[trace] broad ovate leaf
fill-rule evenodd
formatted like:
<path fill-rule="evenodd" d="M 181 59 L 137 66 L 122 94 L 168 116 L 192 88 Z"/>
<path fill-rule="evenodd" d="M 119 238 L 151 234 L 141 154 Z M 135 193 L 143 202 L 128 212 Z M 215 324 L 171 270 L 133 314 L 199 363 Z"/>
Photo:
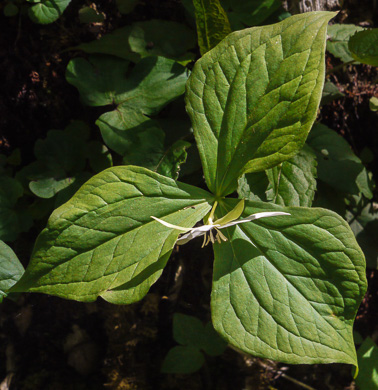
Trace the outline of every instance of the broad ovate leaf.
<path fill-rule="evenodd" d="M 269 182 L 269 186 L 267 192 L 267 200 L 284 206 L 297 206 L 310 207 L 314 198 L 316 187 L 316 165 L 317 167 L 316 157 L 311 148 L 305 145 L 303 149 L 294 157 L 273 168 L 266 171 Z"/>
<path fill-rule="evenodd" d="M 36 23 L 45 24 L 51 23 L 58 19 L 63 13 L 69 4 L 71 0 L 42 0 L 29 8 L 28 13 L 31 20 Z"/>
<path fill-rule="evenodd" d="M 81 301 L 94 301 L 99 295 L 110 302 L 126 304 L 139 300 L 147 293 L 149 288 L 160 276 L 180 232 L 166 227 L 150 217 L 155 216 L 168 222 L 190 228 L 210 210 L 211 195 L 207 192 L 185 184 L 178 183 L 173 180 L 139 167 L 124 166 L 110 168 L 93 177 L 66 203 L 53 212 L 46 227 L 37 239 L 30 263 L 23 277 L 11 291 L 23 291 L 40 292 Z"/>
<path fill-rule="evenodd" d="M 202 55 L 214 47 L 232 31 L 226 13 L 222 7 L 219 0 L 193 0 L 197 28 L 198 42 L 200 49 Z"/>
<path fill-rule="evenodd" d="M 215 329 L 232 345 L 252 355 L 293 364 L 342 363 L 357 364 L 353 338 L 353 322 L 359 305 L 366 290 L 365 265 L 364 257 L 347 223 L 335 213 L 322 209 L 283 207 L 267 203 L 247 201 L 243 215 L 267 211 L 283 211 L 291 214 L 261 219 L 222 230 L 229 241 L 214 245 L 215 258 L 211 302 L 212 318 Z M 235 205 L 237 200 L 230 199 L 222 203 L 225 213 Z"/>
<path fill-rule="evenodd" d="M 0 303 L 7 294 L 8 290 L 18 281 L 24 272 L 24 268 L 11 248 L 2 241 L 0 241 Z"/>
<path fill-rule="evenodd" d="M 238 177 L 247 172 L 256 172 L 268 169 L 292 157 L 300 150 L 315 119 L 324 83 L 324 74 L 325 68 L 324 57 L 327 23 L 335 14 L 326 12 L 311 12 L 288 18 L 281 22 L 270 26 L 257 27 L 232 33 L 213 49 L 207 53 L 196 63 L 187 85 L 187 110 L 192 120 L 195 135 L 202 161 L 206 182 L 211 191 L 218 196 L 224 196 L 231 193 L 236 189 Z"/>

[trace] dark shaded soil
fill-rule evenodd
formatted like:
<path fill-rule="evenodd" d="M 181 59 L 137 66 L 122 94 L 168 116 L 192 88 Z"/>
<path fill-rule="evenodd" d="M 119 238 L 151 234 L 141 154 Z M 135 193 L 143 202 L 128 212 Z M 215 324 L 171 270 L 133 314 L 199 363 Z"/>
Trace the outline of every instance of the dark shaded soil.
<path fill-rule="evenodd" d="M 201 251 L 199 243 L 190 247 L 181 247 L 171 258 L 162 276 L 143 301 L 129 306 L 115 306 L 100 300 L 89 305 L 42 295 L 24 295 L 16 302 L 6 300 L 0 307 L 0 381 L 8 379 L 12 382 L 11 389 L 24 390 L 97 389 L 126 390 L 159 389 L 254 390 L 277 389 L 283 390 L 307 388 L 337 390 L 355 389 L 349 367 L 341 365 L 288 366 L 243 355 L 229 348 L 221 357 L 207 359 L 205 367 L 193 375 L 164 375 L 160 373 L 161 362 L 168 351 L 175 343 L 172 337 L 172 317 L 175 312 L 187 313 L 208 322 L 212 266 L 212 252 L 208 247 Z M 184 13 L 178 1 L 142 0 L 135 13 L 120 19 L 111 1 L 96 1 L 97 7 L 107 15 L 105 23 L 97 27 L 78 24 L 77 11 L 82 5 L 82 1 L 74 0 L 65 14 L 56 23 L 46 26 L 35 25 L 25 17 L 6 18 L 0 15 L 0 153 L 9 155 L 19 147 L 23 165 L 33 161 L 33 144 L 51 129 L 63 129 L 72 119 L 81 119 L 92 125 L 92 138 L 100 138 L 94 123 L 98 116 L 98 110 L 81 105 L 77 91 L 64 80 L 65 67 L 73 54 L 65 49 L 135 20 L 159 19 L 184 21 Z M 378 156 L 377 120 L 369 109 L 368 101 L 371 96 L 377 96 L 377 69 L 366 66 L 351 66 L 329 77 L 346 96 L 323 108 L 319 115 L 323 121 L 346 138 L 358 155 L 368 146 Z M 363 337 L 377 335 L 378 328 L 378 272 L 370 270 L 368 274 L 369 290 L 358 313 L 355 328 Z M 35 239 L 43 224 L 41 220 L 41 225 L 24 234 L 13 249 L 26 266 Z M 361 21 L 369 8 L 363 2 L 348 1 L 348 9 L 339 17 L 351 22 Z M 340 64 L 329 56 L 327 65 L 329 70 Z M 370 163 L 369 168 L 378 179 L 378 166 Z"/>

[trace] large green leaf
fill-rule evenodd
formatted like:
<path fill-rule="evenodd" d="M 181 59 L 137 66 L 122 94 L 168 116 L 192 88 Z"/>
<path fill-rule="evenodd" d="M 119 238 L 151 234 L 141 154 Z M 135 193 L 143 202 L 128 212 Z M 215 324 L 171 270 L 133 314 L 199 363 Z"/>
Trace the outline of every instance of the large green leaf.
<path fill-rule="evenodd" d="M 250 354 L 283 362 L 307 364 L 339 362 L 353 364 L 357 363 L 353 339 L 352 325 L 359 305 L 366 290 L 365 265 L 364 257 L 347 223 L 335 213 L 322 209 L 298 208 L 292 207 L 284 208 L 271 204 L 247 201 L 243 215 L 266 211 L 285 211 L 292 215 L 263 218 L 222 230 L 229 241 L 214 245 L 215 258 L 211 304 L 213 323 L 216 330 L 233 345 Z M 222 203 L 226 212 L 236 205 L 237 201 L 228 199 Z"/>
<path fill-rule="evenodd" d="M 267 174 L 270 184 L 267 193 L 267 199 L 283 206 L 297 206 L 310 207 L 314 198 L 316 187 L 316 168 L 317 164 L 315 155 L 309 146 L 305 145 L 303 149 L 295 156 L 291 159 L 284 162 L 278 166 L 271 169 L 267 170 Z"/>
<path fill-rule="evenodd" d="M 7 295 L 7 291 L 18 281 L 24 272 L 24 268 L 11 248 L 4 243 L 5 242 L 0 241 L 0 304 L 3 299 L 3 297 Z"/>
<path fill-rule="evenodd" d="M 349 40 L 352 35 L 359 31 L 363 31 L 365 29 L 356 25 L 340 24 L 334 24 L 328 27 L 328 33 L 329 39 L 327 42 L 327 50 L 333 55 L 341 60 L 345 63 L 355 60 L 351 54 L 348 45 Z"/>
<path fill-rule="evenodd" d="M 196 22 L 199 47 L 202 55 L 204 54 L 214 47 L 231 32 L 231 28 L 228 19 L 227 15 L 220 3 L 219 0 L 193 0 L 195 11 Z"/>
<path fill-rule="evenodd" d="M 29 8 L 28 13 L 31 20 L 36 23 L 45 24 L 51 23 L 58 19 L 63 13 L 69 4 L 71 0 L 42 0 Z"/>
<path fill-rule="evenodd" d="M 36 242 L 31 261 L 23 277 L 11 291 L 25 291 L 40 292 L 81 301 L 93 301 L 99 296 L 113 303 L 130 303 L 141 299 L 161 274 L 179 234 L 179 230 L 169 229 L 150 217 L 155 216 L 177 225 L 191 227 L 210 210 L 211 195 L 207 192 L 185 184 L 178 183 L 170 179 L 140 167 L 125 166 L 110 168 L 91 178 L 66 204 L 55 210 Z"/>
<path fill-rule="evenodd" d="M 300 150 L 315 119 L 324 82 L 324 56 L 327 22 L 335 14 L 324 12 L 313 12 L 294 16 L 274 25 L 248 29 L 231 34 L 196 63 L 187 85 L 187 109 L 192 120 L 195 136 L 201 156 L 206 182 L 211 191 L 218 196 L 224 196 L 233 192 L 237 185 L 237 178 L 246 172 L 256 172 L 270 168 L 292 157 Z"/>
<path fill-rule="evenodd" d="M 357 33 L 351 37 L 348 43 L 348 47 L 352 54 L 353 58 L 362 63 L 374 66 L 378 66 L 378 28 L 374 28 L 363 31 Z"/>
<path fill-rule="evenodd" d="M 76 47 L 88 53 L 106 54 L 111 55 L 135 62 L 137 62 L 142 58 L 149 56 L 161 56 L 169 58 L 178 59 L 185 55 L 189 50 L 194 48 L 196 42 L 194 32 L 184 25 L 176 22 L 163 20 L 149 20 L 135 23 L 130 26 L 123 27 L 103 36 L 101 39 L 87 43 L 83 43 Z"/>

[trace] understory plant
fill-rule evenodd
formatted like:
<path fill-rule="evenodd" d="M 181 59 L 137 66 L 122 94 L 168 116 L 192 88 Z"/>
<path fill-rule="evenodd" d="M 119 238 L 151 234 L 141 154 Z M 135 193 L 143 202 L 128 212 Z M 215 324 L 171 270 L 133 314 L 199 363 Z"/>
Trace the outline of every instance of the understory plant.
<path fill-rule="evenodd" d="M 160 276 L 176 243 L 189 245 L 191 240 L 203 235 L 203 244 L 212 243 L 214 250 L 213 283 L 211 297 L 211 314 L 214 328 L 229 344 L 249 354 L 288 363 L 345 363 L 357 365 L 352 329 L 357 310 L 366 289 L 365 259 L 348 224 L 337 213 L 321 208 L 311 208 L 315 189 L 311 165 L 300 181 L 294 176 L 297 161 L 311 161 L 311 151 L 302 148 L 315 120 L 324 85 L 325 69 L 324 57 L 328 22 L 335 14 L 326 12 L 313 12 L 294 16 L 274 25 L 250 28 L 230 34 L 198 60 L 186 84 L 186 107 L 191 120 L 208 190 L 185 184 L 143 167 L 128 165 L 108 168 L 87 181 L 70 200 L 54 211 L 35 244 L 30 263 L 22 277 L 8 292 L 38 292 L 86 302 L 94 301 L 99 297 L 116 304 L 128 304 L 141 300 Z M 272 185 L 270 189 L 278 204 L 243 198 L 247 175 L 266 171 Z M 134 94 L 126 87 L 126 91 L 118 101 L 131 114 L 133 102 L 139 103 L 141 94 Z M 281 178 L 292 178 L 292 185 L 287 187 Z M 148 108 L 148 115 L 154 114 L 158 105 Z M 148 58 L 140 67 L 148 66 Z"/>

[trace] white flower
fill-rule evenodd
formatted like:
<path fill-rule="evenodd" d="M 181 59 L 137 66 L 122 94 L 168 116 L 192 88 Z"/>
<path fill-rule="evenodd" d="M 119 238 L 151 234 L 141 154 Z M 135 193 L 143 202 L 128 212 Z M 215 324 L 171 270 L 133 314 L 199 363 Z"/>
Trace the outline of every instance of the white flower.
<path fill-rule="evenodd" d="M 180 230 L 185 233 L 177 241 L 177 245 L 182 245 L 195 238 L 204 235 L 204 239 L 202 247 L 206 246 L 211 241 L 212 243 L 224 241 L 227 241 L 227 239 L 220 230 L 232 226 L 262 218 L 283 215 L 290 215 L 289 213 L 283 212 L 264 212 L 256 213 L 242 219 L 238 219 L 244 210 L 244 200 L 241 200 L 235 208 L 223 217 L 215 221 L 213 221 L 215 209 L 217 206 L 217 202 L 215 202 L 207 220 L 206 224 L 199 227 L 191 228 L 187 228 L 171 224 L 153 216 L 150 217 L 163 225 L 173 229 Z M 213 229 L 217 232 L 214 238 Z"/>

